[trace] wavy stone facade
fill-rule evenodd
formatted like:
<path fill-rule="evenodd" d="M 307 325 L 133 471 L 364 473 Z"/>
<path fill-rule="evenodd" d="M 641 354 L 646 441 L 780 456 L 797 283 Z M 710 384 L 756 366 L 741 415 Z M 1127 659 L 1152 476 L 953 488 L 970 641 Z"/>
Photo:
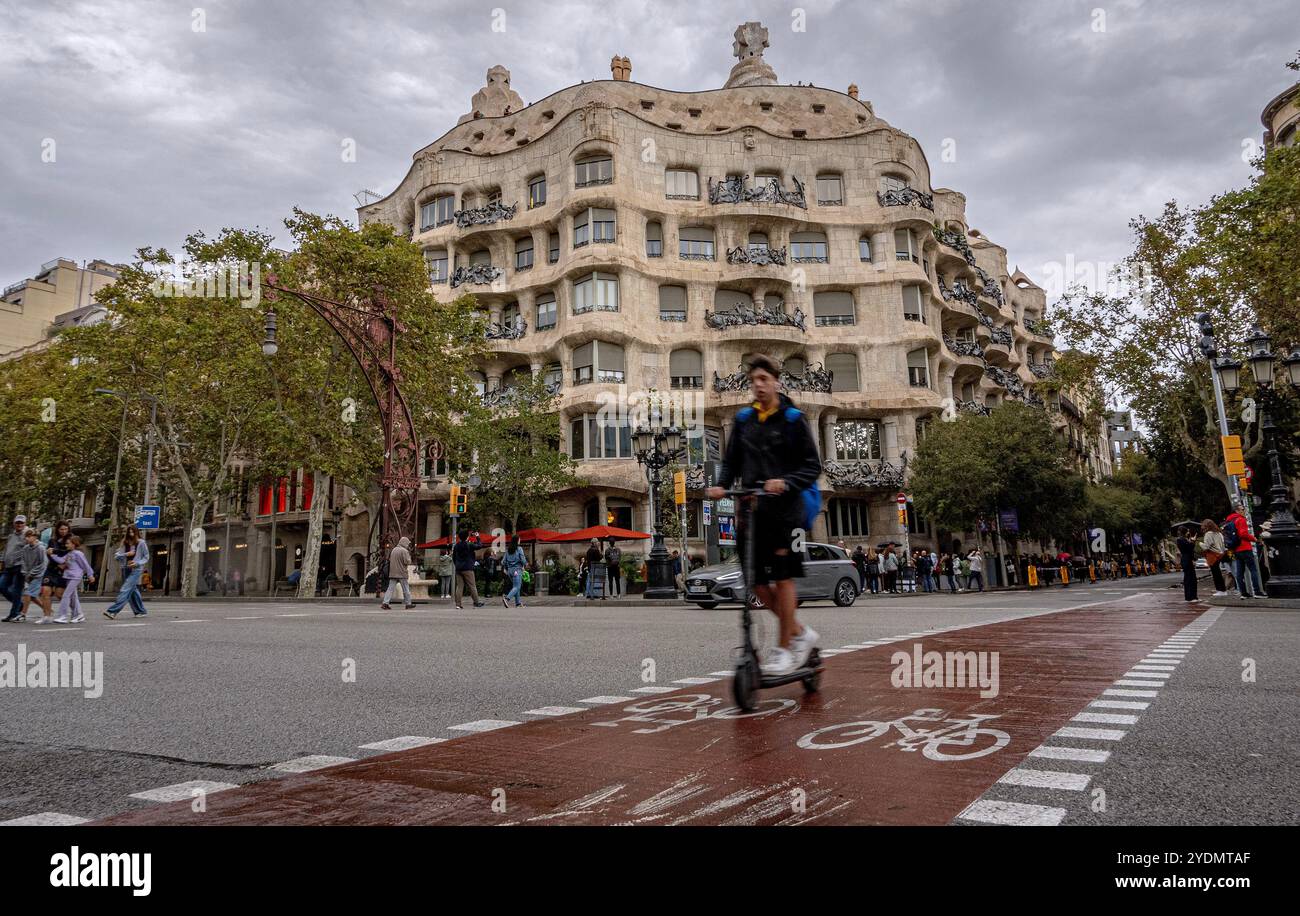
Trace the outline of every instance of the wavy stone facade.
<path fill-rule="evenodd" d="M 980 408 L 1009 397 L 1032 398 L 1033 367 L 1052 359 L 1052 339 L 1030 329 L 1044 315 L 1045 293 L 1017 270 L 1009 271 L 1005 250 L 967 227 L 963 194 L 932 186 L 926 155 L 914 139 L 880 119 L 856 93 L 771 82 L 759 51 L 742 47 L 747 24 L 737 31 L 739 85 L 712 91 L 674 92 L 628 81 L 629 61 L 614 58 L 615 79 L 574 85 L 516 111 L 508 72 L 495 67 L 468 118 L 416 154 L 411 169 L 392 194 L 358 209 L 360 220 L 389 222 L 425 248 L 437 289 L 450 296 L 473 291 L 495 328 L 512 328 L 483 367 L 485 391 L 509 384 L 513 372 L 545 373 L 559 383 L 561 432 L 589 486 L 560 496 L 562 527 L 614 520 L 649 529 L 646 477 L 633 458 L 593 458 L 589 426 L 575 442 L 574 423 L 618 399 L 650 390 L 698 398 L 712 453 L 746 394 L 725 383 L 748 354 L 764 353 L 788 362 L 795 400 L 810 416 L 830 466 L 822 484 L 829 504 L 814 535 L 872 541 L 898 533 L 894 499 L 921 426 L 964 403 Z M 441 534 L 439 514 L 432 505 L 426 535 Z M 530 185 L 545 176 L 544 203 Z M 427 497 L 444 499 L 445 484 Z"/>

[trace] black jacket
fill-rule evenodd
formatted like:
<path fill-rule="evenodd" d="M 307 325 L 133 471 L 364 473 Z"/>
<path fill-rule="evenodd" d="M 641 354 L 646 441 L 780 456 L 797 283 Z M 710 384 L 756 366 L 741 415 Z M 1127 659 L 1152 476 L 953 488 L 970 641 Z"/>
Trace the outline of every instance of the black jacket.
<path fill-rule="evenodd" d="M 758 487 L 766 480 L 780 478 L 786 481 L 787 491 L 779 497 L 769 497 L 759 501 L 758 512 L 769 518 L 781 518 L 793 526 L 801 526 L 803 521 L 799 493 L 813 485 L 821 474 L 822 467 L 815 439 L 807 416 L 797 409 L 786 395 L 781 394 L 779 407 L 763 422 L 752 406 L 738 412 L 727 446 L 717 484 L 726 488 L 738 477 L 745 487 Z"/>
<path fill-rule="evenodd" d="M 453 548 L 452 553 L 454 567 L 457 572 L 468 571 L 473 571 L 475 562 L 475 551 L 468 541 L 458 541 Z"/>

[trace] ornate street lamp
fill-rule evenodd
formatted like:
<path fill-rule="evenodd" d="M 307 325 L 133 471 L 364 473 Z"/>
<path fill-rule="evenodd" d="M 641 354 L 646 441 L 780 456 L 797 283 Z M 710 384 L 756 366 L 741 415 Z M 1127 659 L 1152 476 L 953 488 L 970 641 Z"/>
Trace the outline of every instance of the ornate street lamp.
<path fill-rule="evenodd" d="M 1235 361 L 1225 357 L 1219 360 L 1215 367 L 1218 372 L 1223 390 L 1228 393 L 1235 392 L 1240 386 L 1240 371 L 1243 364 L 1239 361 Z"/>
<path fill-rule="evenodd" d="M 1289 493 L 1282 476 L 1276 428 L 1268 409 L 1277 396 L 1273 390 L 1273 375 L 1276 361 L 1271 349 L 1271 338 L 1257 324 L 1247 341 L 1250 351 L 1248 358 L 1255 381 L 1265 405 L 1261 419 L 1261 426 L 1267 446 L 1271 474 L 1270 509 L 1272 516 L 1262 540 L 1267 548 L 1271 575 L 1266 587 L 1268 598 L 1300 599 L 1300 528 L 1290 508 Z M 1292 345 L 1290 354 L 1281 361 L 1291 388 L 1300 394 L 1300 346 Z M 1220 378 L 1226 391 L 1236 390 L 1239 380 L 1236 376 L 1241 363 L 1225 365 L 1226 359 L 1219 362 Z"/>
<path fill-rule="evenodd" d="M 647 599 L 674 600 L 678 597 L 671 567 L 671 560 L 665 546 L 658 495 L 662 469 L 682 456 L 681 433 L 677 428 L 654 428 L 640 427 L 633 434 L 636 461 L 646 469 L 654 531 L 651 551 L 647 560 L 647 588 L 643 597 Z"/>
<path fill-rule="evenodd" d="M 269 309 L 266 314 L 264 328 L 265 335 L 262 345 L 262 353 L 268 357 L 274 356 L 278 352 L 277 329 L 277 315 L 273 309 Z"/>

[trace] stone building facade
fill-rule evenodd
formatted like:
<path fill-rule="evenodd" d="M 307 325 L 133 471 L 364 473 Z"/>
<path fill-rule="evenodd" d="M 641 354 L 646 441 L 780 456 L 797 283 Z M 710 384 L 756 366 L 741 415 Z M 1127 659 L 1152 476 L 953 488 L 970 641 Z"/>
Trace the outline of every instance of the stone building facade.
<path fill-rule="evenodd" d="M 693 461 L 716 458 L 736 409 L 748 401 L 739 369 L 750 354 L 764 353 L 784 362 L 787 389 L 809 416 L 823 451 L 826 506 L 814 536 L 870 542 L 899 535 L 895 498 L 905 484 L 907 463 L 928 424 L 1015 398 L 1046 407 L 1032 386 L 1050 373 L 1055 348 L 1044 327 L 1045 293 L 1007 260 L 1007 251 L 968 225 L 962 193 L 932 186 L 929 160 L 915 139 L 879 118 L 857 92 L 779 83 L 762 56 L 767 30 L 748 22 L 736 31 L 736 64 L 724 88 L 678 93 L 633 82 L 628 58 L 612 60 L 613 79 L 576 84 L 526 106 L 510 86 L 508 70 L 495 66 L 461 122 L 415 155 L 409 173 L 389 195 L 359 208 L 360 221 L 387 221 L 424 248 L 432 283 L 448 297 L 471 291 L 489 318 L 494 348 L 479 378 L 486 398 L 524 375 L 545 374 L 558 391 L 560 433 L 586 485 L 558 496 L 564 529 L 605 522 L 650 530 L 646 477 L 634 458 L 618 408 L 662 396 L 686 412 Z M 431 468 L 423 535 L 442 535 L 447 481 Z M 913 519 L 913 543 L 932 534 L 922 520 Z M 693 522 L 692 553 L 705 531 Z M 692 474 L 693 499 L 703 474 Z"/>

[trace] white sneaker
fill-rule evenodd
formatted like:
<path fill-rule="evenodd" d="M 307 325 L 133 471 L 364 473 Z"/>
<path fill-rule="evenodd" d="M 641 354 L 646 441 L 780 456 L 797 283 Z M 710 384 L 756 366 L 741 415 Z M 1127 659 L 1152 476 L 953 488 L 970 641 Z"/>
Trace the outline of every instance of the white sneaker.
<path fill-rule="evenodd" d="M 819 634 L 805 623 L 803 632 L 792 638 L 790 650 L 794 657 L 796 667 L 802 667 L 807 663 L 811 650 L 818 644 Z"/>
<path fill-rule="evenodd" d="M 35 625 L 47 624 L 52 622 L 52 617 L 42 616 L 38 618 L 32 623 Z"/>
<path fill-rule="evenodd" d="M 86 618 L 85 618 L 84 614 L 72 618 L 71 623 L 75 624 L 85 622 Z"/>
<path fill-rule="evenodd" d="M 64 617 L 57 617 L 57 616 L 53 618 L 53 622 L 57 624 L 67 624 L 70 622 L 68 618 Z"/>
<path fill-rule="evenodd" d="M 1225 591 L 1217 591 L 1213 593 L 1213 597 L 1223 597 L 1228 595 L 1229 593 Z"/>
<path fill-rule="evenodd" d="M 767 654 L 765 659 L 761 665 L 761 670 L 764 675 L 778 676 L 788 674 L 796 668 L 794 655 L 788 650 L 779 646 L 771 649 Z"/>

